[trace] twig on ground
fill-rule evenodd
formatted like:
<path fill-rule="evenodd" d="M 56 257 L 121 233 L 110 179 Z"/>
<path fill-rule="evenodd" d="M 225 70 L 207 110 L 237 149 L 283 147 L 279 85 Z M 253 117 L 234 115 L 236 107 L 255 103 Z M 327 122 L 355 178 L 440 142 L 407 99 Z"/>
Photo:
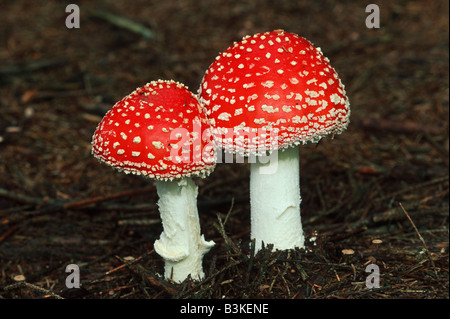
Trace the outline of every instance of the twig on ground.
<path fill-rule="evenodd" d="M 421 189 L 427 187 L 429 187 L 436 184 L 443 184 L 448 183 L 449 179 L 449 175 L 445 175 L 422 183 L 412 185 L 395 192 L 386 195 L 378 198 L 374 198 L 374 202 L 379 202 L 388 199 L 393 198 L 399 195 L 411 192 L 416 192 Z"/>
<path fill-rule="evenodd" d="M 72 209 L 78 209 L 90 205 L 95 204 L 117 198 L 143 194 L 153 191 L 155 189 L 151 187 L 136 190 L 120 192 L 115 194 L 96 197 L 83 200 L 79 200 L 67 203 L 62 202 L 54 199 L 44 200 L 30 196 L 13 192 L 0 188 L 0 196 L 17 202 L 35 205 L 37 210 L 31 211 L 26 211 L 22 213 L 17 213 L 10 217 L 6 217 L 0 221 L 0 224 L 10 224 L 34 217 L 58 211 L 64 211 Z"/>
<path fill-rule="evenodd" d="M 64 298 L 57 294 L 49 290 L 24 281 L 20 281 L 22 282 L 15 283 L 4 287 L 4 290 L 11 290 L 24 288 L 28 288 L 34 291 L 45 294 L 44 295 L 40 297 L 44 298 L 48 298 L 48 296 L 54 297 L 56 299 L 64 299 Z"/>
<path fill-rule="evenodd" d="M 17 230 L 17 226 L 12 226 L 9 230 L 4 233 L 5 234 L 0 235 L 0 243 L 6 239 L 6 238 L 12 234 Z"/>
<path fill-rule="evenodd" d="M 140 35 L 146 39 L 150 40 L 155 38 L 156 36 L 154 32 L 148 28 L 141 24 L 124 17 L 120 16 L 107 12 L 99 10 L 90 10 L 90 13 L 94 16 L 108 22 L 113 25 L 124 29 Z"/>
<path fill-rule="evenodd" d="M 396 132 L 409 133 L 415 133 L 420 132 L 428 134 L 440 134 L 444 133 L 445 129 L 444 127 L 425 125 L 414 122 L 403 121 L 403 122 L 396 121 L 383 119 L 367 118 L 360 118 L 361 125 L 366 129 L 370 129 L 375 130 Z"/>
<path fill-rule="evenodd" d="M 230 216 L 233 209 L 234 203 L 234 196 L 231 200 L 231 205 L 229 210 L 223 222 L 223 226 L 224 225 L 227 223 L 229 216 Z"/>
<path fill-rule="evenodd" d="M 24 74 L 28 74 L 35 71 L 46 68 L 60 66 L 58 65 L 65 64 L 68 60 L 65 58 L 57 58 L 55 59 L 45 59 L 34 61 L 27 61 L 27 62 L 15 65 L 3 65 L 0 69 L 0 75 L 11 75 Z"/>
<path fill-rule="evenodd" d="M 437 278 L 438 275 L 437 272 L 436 267 L 433 260 L 429 250 L 427 246 L 425 241 L 421 235 L 419 231 L 411 218 L 401 203 L 399 203 L 400 206 L 403 211 L 408 219 L 411 223 L 414 229 L 422 242 L 423 245 L 427 253 L 427 255 Z"/>
<path fill-rule="evenodd" d="M 238 255 L 242 254 L 242 253 L 238 247 L 236 245 L 229 237 L 226 233 L 225 229 L 224 228 L 224 224 L 219 214 L 217 216 L 218 221 L 217 225 L 215 222 L 214 226 L 220 233 L 224 239 L 227 249 L 227 250 L 231 249 L 233 254 Z"/>

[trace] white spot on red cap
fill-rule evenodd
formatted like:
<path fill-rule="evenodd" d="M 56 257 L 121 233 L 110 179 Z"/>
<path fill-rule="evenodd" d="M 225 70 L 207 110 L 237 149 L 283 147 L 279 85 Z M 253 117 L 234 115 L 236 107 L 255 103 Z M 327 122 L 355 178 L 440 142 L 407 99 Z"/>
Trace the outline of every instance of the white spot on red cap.
<path fill-rule="evenodd" d="M 225 121 L 229 121 L 229 120 L 231 116 L 231 114 L 226 112 L 221 113 L 218 117 L 221 120 Z"/>
<path fill-rule="evenodd" d="M 330 96 L 330 101 L 334 103 L 335 104 L 339 104 L 341 100 L 340 96 L 337 94 L 335 93 Z"/>
<path fill-rule="evenodd" d="M 262 82 L 261 85 L 267 88 L 270 88 L 274 86 L 274 81 L 270 80 L 269 80 Z"/>
<path fill-rule="evenodd" d="M 136 143 L 137 144 L 141 142 L 141 138 L 138 136 L 137 136 L 133 138 L 133 143 Z"/>

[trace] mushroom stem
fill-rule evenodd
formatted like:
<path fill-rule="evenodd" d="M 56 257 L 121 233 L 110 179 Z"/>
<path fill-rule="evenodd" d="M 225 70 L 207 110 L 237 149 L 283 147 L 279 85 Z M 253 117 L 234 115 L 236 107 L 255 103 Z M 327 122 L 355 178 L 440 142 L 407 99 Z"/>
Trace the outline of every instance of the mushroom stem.
<path fill-rule="evenodd" d="M 273 248 L 281 250 L 294 249 L 295 247 L 304 248 L 304 239 L 300 215 L 300 204 L 301 200 L 299 182 L 300 177 L 299 166 L 299 147 L 291 147 L 281 151 L 272 154 L 271 160 L 266 163 L 262 163 L 257 156 L 256 163 L 251 163 L 250 174 L 251 230 L 251 238 L 256 240 L 255 247 L 256 251 L 260 250 L 262 246 L 263 241 L 265 245 L 274 244 Z"/>
<path fill-rule="evenodd" d="M 165 259 L 165 279 L 170 279 L 178 283 L 186 279 L 190 275 L 193 280 L 200 280 L 204 278 L 204 273 L 202 267 L 202 261 L 203 257 L 214 245 L 214 241 L 206 241 L 200 233 L 200 226 L 197 205 L 197 201 L 198 187 L 190 177 L 171 181 L 156 181 L 157 191 L 159 198 L 158 204 L 163 226 L 163 231 L 159 239 L 155 241 L 154 246 L 156 252 Z"/>

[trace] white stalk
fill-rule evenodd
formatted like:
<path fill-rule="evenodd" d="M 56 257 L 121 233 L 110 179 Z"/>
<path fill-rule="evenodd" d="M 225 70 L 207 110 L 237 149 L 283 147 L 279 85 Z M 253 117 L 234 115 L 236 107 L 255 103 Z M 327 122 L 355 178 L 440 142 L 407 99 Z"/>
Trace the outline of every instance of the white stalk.
<path fill-rule="evenodd" d="M 214 241 L 206 241 L 200 233 L 200 226 L 197 205 L 198 186 L 189 178 L 182 178 L 184 179 L 171 181 L 158 181 L 156 182 L 159 199 L 158 204 L 163 226 L 163 231 L 159 239 L 155 241 L 154 246 L 155 250 L 165 261 L 165 278 L 170 279 L 178 283 L 183 281 L 190 275 L 193 280 L 200 280 L 204 278 L 204 274 L 202 264 L 203 257 L 214 245 Z"/>
<path fill-rule="evenodd" d="M 300 179 L 299 164 L 299 147 L 294 147 L 277 152 L 278 156 L 272 156 L 270 161 L 266 163 L 261 163 L 257 158 L 255 163 L 251 163 L 250 176 L 251 229 L 251 238 L 255 240 L 255 248 L 257 252 L 262 247 L 262 241 L 265 246 L 273 243 L 275 249 L 284 250 L 297 248 L 304 248 L 304 239 L 300 214 L 300 205 L 301 201 L 299 179 Z"/>

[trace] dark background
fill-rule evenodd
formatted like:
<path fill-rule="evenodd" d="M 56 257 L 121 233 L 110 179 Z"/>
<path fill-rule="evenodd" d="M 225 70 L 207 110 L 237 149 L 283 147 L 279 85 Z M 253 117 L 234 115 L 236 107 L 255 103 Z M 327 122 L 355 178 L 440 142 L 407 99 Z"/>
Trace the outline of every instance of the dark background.
<path fill-rule="evenodd" d="M 67 29 L 65 7 L 72 1 L 1 1 L 0 5 L 0 298 L 281 298 L 448 298 L 449 137 L 448 132 L 449 100 L 449 28 L 448 1 L 324 1 L 254 0 L 74 1 L 82 12 L 80 29 Z M 346 86 L 351 105 L 351 122 L 346 132 L 336 138 L 301 147 L 302 218 L 309 249 L 287 253 L 264 251 L 254 257 L 249 252 L 248 164 L 220 164 L 207 179 L 199 180 L 199 209 L 204 236 L 217 244 L 204 258 L 205 282 L 176 285 L 162 281 L 156 274 L 163 272 L 163 261 L 152 249 L 162 230 L 156 205 L 157 197 L 153 181 L 120 173 L 94 159 L 90 152 L 92 134 L 102 117 L 113 104 L 138 87 L 157 79 L 172 79 L 183 83 L 196 93 L 204 72 L 217 55 L 243 36 L 281 28 L 303 36 L 322 49 Z M 72 262 L 80 266 L 82 289 L 67 289 L 65 267 Z M 379 6 L 381 14 L 380 29 L 366 29 L 366 5 L 372 2 Z M 105 13 L 128 19 L 151 31 L 148 37 L 115 24 Z M 367 289 L 365 267 L 372 263 L 380 267 L 380 289 Z M 343 255 L 345 248 L 354 252 Z"/>

